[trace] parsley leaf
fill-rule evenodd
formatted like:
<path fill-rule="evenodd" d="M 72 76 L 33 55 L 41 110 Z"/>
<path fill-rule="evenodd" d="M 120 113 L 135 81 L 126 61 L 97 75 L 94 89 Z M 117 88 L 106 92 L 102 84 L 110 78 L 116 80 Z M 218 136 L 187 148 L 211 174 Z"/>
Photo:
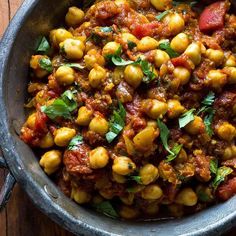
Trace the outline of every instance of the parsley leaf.
<path fill-rule="evenodd" d="M 77 107 L 78 106 L 76 101 L 75 101 L 73 93 L 69 90 L 66 90 L 61 96 L 61 97 L 56 99 L 51 105 L 47 106 L 43 106 L 41 107 L 41 111 L 47 115 L 52 120 L 58 117 L 63 117 L 66 119 L 70 119 L 71 117 L 71 116 L 70 112 L 74 111 Z"/>
<path fill-rule="evenodd" d="M 113 31 L 113 28 L 111 27 L 102 27 L 101 26 L 100 31 L 104 33 L 108 33 Z"/>
<path fill-rule="evenodd" d="M 164 147 L 171 155 L 175 155 L 176 154 L 172 151 L 170 149 L 168 145 L 168 141 L 170 132 L 167 126 L 159 119 L 157 121 L 158 126 L 160 130 L 160 136 L 162 143 Z"/>
<path fill-rule="evenodd" d="M 78 135 L 74 137 L 70 142 L 68 146 L 68 150 L 75 150 L 79 144 L 83 143 L 83 137 L 80 135 Z"/>
<path fill-rule="evenodd" d="M 127 45 L 128 43 L 128 48 L 131 50 L 137 46 L 137 44 L 129 40 L 128 39 Z"/>
<path fill-rule="evenodd" d="M 45 38 L 47 37 L 42 37 L 41 41 L 36 51 L 40 53 L 42 53 L 46 54 L 50 49 L 50 45 L 47 39 Z"/>
<path fill-rule="evenodd" d="M 119 217 L 116 211 L 112 205 L 109 201 L 103 201 L 102 203 L 96 204 L 93 205 L 97 211 L 104 214 L 105 215 L 109 216 L 113 218 L 117 218 Z"/>
<path fill-rule="evenodd" d="M 134 63 L 134 62 L 129 60 L 127 61 L 126 61 L 119 56 L 114 56 L 111 58 L 111 62 L 112 61 L 114 65 L 119 66 L 124 66 L 129 65 Z"/>
<path fill-rule="evenodd" d="M 132 180 L 139 184 L 142 184 L 141 176 L 129 176 L 129 180 Z"/>
<path fill-rule="evenodd" d="M 40 68 L 45 70 L 50 73 L 54 70 L 53 69 L 51 61 L 49 58 L 42 58 L 39 60 L 39 64 Z"/>
<path fill-rule="evenodd" d="M 197 110 L 194 108 L 192 109 L 191 109 L 183 114 L 179 119 L 179 128 L 183 128 L 184 127 L 192 121 L 194 120 L 194 112 Z"/>
<path fill-rule="evenodd" d="M 167 15 L 168 15 L 170 11 L 168 10 L 167 10 L 163 12 L 157 16 L 156 17 L 157 20 L 160 21 Z"/>
<path fill-rule="evenodd" d="M 232 173 L 234 171 L 230 168 L 225 166 L 220 167 L 217 171 L 217 172 L 216 176 L 212 183 L 212 187 L 216 190 L 220 183 L 224 181 L 226 176 Z"/>
<path fill-rule="evenodd" d="M 183 145 L 181 144 L 175 144 L 173 148 L 170 150 L 175 154 L 169 154 L 167 157 L 166 161 L 169 162 L 170 162 L 176 158 L 181 150 Z"/>
<path fill-rule="evenodd" d="M 82 70 L 86 67 L 81 65 L 82 64 L 76 63 L 66 63 L 61 65 L 73 68 L 80 70 Z"/>
<path fill-rule="evenodd" d="M 216 159 L 214 160 L 210 160 L 210 169 L 211 173 L 215 174 L 216 175 L 217 174 L 218 164 L 218 160 Z"/>
<path fill-rule="evenodd" d="M 119 109 L 117 111 L 113 111 L 113 114 L 110 120 L 110 131 L 106 134 L 106 138 L 109 143 L 111 143 L 119 134 L 123 129 L 125 125 L 126 111 L 121 102 L 119 100 L 118 106 L 119 104 Z"/>
<path fill-rule="evenodd" d="M 170 43 L 169 41 L 164 41 L 166 42 L 163 42 L 159 44 L 159 48 L 165 51 L 166 51 L 166 52 L 171 58 L 178 57 L 179 55 L 179 53 L 178 53 L 171 48 Z"/>

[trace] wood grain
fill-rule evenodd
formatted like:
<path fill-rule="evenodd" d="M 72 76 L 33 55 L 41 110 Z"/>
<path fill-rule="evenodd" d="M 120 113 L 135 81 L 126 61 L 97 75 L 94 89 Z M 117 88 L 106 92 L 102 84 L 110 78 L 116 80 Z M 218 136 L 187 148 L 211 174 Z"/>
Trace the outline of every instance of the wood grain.
<path fill-rule="evenodd" d="M 62 229 L 39 211 L 32 203 L 28 197 L 18 185 L 16 185 L 12 194 L 9 202 L 6 208 L 0 214 L 0 236 L 58 236 L 73 236 L 72 234 Z M 0 0 L 0 38 L 1 38 L 10 20 L 14 15 L 16 11 L 23 1 L 24 0 Z M 0 185 L 1 187 L 5 179 L 6 171 L 4 170 L 0 170 Z"/>

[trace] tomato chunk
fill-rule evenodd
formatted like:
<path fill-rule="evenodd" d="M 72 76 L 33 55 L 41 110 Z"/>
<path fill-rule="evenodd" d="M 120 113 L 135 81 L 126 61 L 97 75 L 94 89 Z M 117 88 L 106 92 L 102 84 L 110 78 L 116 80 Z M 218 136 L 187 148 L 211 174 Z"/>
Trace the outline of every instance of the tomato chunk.
<path fill-rule="evenodd" d="M 201 31 L 206 32 L 212 31 L 220 29 L 224 27 L 224 20 L 227 9 L 227 5 L 226 2 L 222 1 L 218 1 L 206 7 L 200 16 L 199 21 L 199 27 Z"/>
<path fill-rule="evenodd" d="M 194 68 L 194 66 L 190 60 L 187 56 L 188 55 L 182 54 L 181 56 L 174 58 L 171 59 L 172 64 L 176 67 L 184 67 L 189 70 L 195 69 Z"/>
<path fill-rule="evenodd" d="M 141 39 L 142 38 L 146 36 L 152 36 L 154 32 L 155 28 L 157 28 L 159 26 L 159 22 L 155 21 L 154 21 L 150 23 L 140 24 L 135 24 L 133 28 L 132 33 L 137 37 Z"/>

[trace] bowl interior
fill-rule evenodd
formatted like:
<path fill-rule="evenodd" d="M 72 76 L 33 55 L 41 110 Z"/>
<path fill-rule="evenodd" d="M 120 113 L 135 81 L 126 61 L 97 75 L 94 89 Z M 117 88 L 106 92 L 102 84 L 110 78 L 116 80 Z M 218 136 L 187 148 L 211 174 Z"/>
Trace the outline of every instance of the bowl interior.
<path fill-rule="evenodd" d="M 25 118 L 25 112 L 23 106 L 27 97 L 28 69 L 28 65 L 30 57 L 34 52 L 40 36 L 47 35 L 50 29 L 60 26 L 61 22 L 64 22 L 64 17 L 68 7 L 72 5 L 81 5 L 81 1 L 55 0 L 26 0 L 14 19 L 5 35 L 0 47 L 0 64 L 1 85 L 0 89 L 1 107 L 1 142 L 7 162 L 13 174 L 37 206 L 50 217 L 69 230 L 79 235 L 154 235 L 215 235 L 216 231 L 222 232 L 230 228 L 234 221 L 236 206 L 236 198 L 231 199 L 225 203 L 214 206 L 206 210 L 186 218 L 168 221 L 148 222 L 123 222 L 111 219 L 107 217 L 79 206 L 63 195 L 52 182 L 44 173 L 38 164 L 38 161 L 31 149 L 19 139 L 17 134 Z"/>

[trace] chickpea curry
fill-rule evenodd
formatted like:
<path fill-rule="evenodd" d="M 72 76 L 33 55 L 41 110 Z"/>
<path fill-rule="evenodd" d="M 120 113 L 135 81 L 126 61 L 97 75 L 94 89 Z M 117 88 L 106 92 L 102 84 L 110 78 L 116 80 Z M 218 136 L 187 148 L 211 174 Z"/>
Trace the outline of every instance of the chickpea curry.
<path fill-rule="evenodd" d="M 41 167 L 57 184 L 65 194 L 79 204 L 86 205 L 109 216 L 126 219 L 170 217 L 179 217 L 199 211 L 218 202 L 226 200 L 236 194 L 236 21 L 236 17 L 233 12 L 229 1 L 196 1 L 148 0 L 108 0 L 95 2 L 85 1 L 84 8 L 70 7 L 65 17 L 66 28 L 58 28 L 51 31 L 49 37 L 43 37 L 30 61 L 30 82 L 28 86 L 29 100 L 25 106 L 31 112 L 21 130 L 21 139 L 35 150 Z"/>

